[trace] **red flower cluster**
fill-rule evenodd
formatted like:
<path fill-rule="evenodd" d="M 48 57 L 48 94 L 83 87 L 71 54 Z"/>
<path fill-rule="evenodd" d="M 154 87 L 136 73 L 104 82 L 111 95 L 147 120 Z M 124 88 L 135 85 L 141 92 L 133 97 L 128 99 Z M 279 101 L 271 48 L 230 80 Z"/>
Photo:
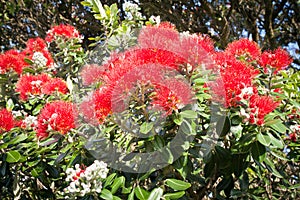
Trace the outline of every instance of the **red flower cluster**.
<path fill-rule="evenodd" d="M 274 71 L 275 75 L 278 71 L 285 69 L 291 64 L 292 60 L 287 51 L 281 48 L 279 48 L 273 51 L 267 51 L 263 52 L 260 59 L 260 63 L 263 68 L 264 66 L 265 72 L 268 68 L 272 68 L 276 71 Z"/>
<path fill-rule="evenodd" d="M 211 84 L 215 96 L 223 103 L 222 97 L 226 97 L 224 102 L 226 107 L 241 107 L 241 116 L 245 118 L 244 121 L 248 121 L 253 124 L 262 125 L 264 124 L 264 117 L 275 109 L 279 103 L 275 101 L 269 96 L 260 96 L 254 84 L 254 80 L 259 71 L 253 67 L 252 63 L 258 63 L 266 53 L 261 54 L 261 51 L 256 43 L 247 39 L 242 39 L 229 44 L 224 52 L 215 53 L 215 61 L 218 67 L 217 68 L 221 76 L 215 83 Z M 224 91 L 220 90 L 223 86 Z"/>
<path fill-rule="evenodd" d="M 175 111 L 179 109 L 192 102 L 191 88 L 185 83 L 181 81 L 179 81 L 175 79 L 170 79 L 172 80 L 166 80 L 164 84 L 162 84 L 156 85 L 155 90 L 155 94 L 153 98 L 152 105 L 155 107 L 162 108 L 165 112 L 166 110 L 166 115 L 170 115 L 175 109 Z"/>
<path fill-rule="evenodd" d="M 25 100 L 32 95 L 36 96 L 37 95 L 43 95 L 41 94 L 49 95 L 53 94 L 55 92 L 59 92 L 65 95 L 68 91 L 65 81 L 59 78 L 51 78 L 49 75 L 45 74 L 41 74 L 39 75 L 25 75 L 21 76 L 16 85 L 16 92 L 20 92 L 20 99 Z"/>
<path fill-rule="evenodd" d="M 246 38 L 242 38 L 242 39 L 235 41 L 229 44 L 225 50 L 225 53 L 232 55 L 242 60 L 245 60 L 250 62 L 254 60 L 258 60 L 261 54 L 261 51 L 257 43 Z"/>
<path fill-rule="evenodd" d="M 208 56 L 214 52 L 214 48 L 212 40 L 208 36 L 204 35 L 199 35 L 195 34 L 191 35 L 186 33 L 181 34 L 176 30 L 174 26 L 170 26 L 169 23 L 162 23 L 158 26 L 148 26 L 141 31 L 138 38 L 139 46 L 142 48 L 150 48 L 164 50 L 169 51 L 178 56 L 176 57 L 181 57 L 181 60 L 185 60 L 185 63 L 188 63 L 192 65 L 193 69 L 199 65 L 204 63 L 206 64 L 210 64 L 213 62 L 209 59 L 210 57 Z"/>
<path fill-rule="evenodd" d="M 77 29 L 76 30 L 74 26 L 68 25 L 60 24 L 60 25 L 52 27 L 47 33 L 45 40 L 50 43 L 51 42 L 57 37 L 60 37 L 68 39 L 77 39 L 81 40 L 82 38 L 82 37 Z"/>
<path fill-rule="evenodd" d="M 75 116 L 77 115 L 73 104 L 69 102 L 61 101 L 54 101 L 56 102 L 47 103 L 41 111 L 38 117 L 38 119 L 37 136 L 41 139 L 48 137 L 48 135 L 52 132 L 58 132 L 61 134 L 65 134 L 70 131 L 70 130 L 75 128 Z"/>
<path fill-rule="evenodd" d="M 279 102 L 275 102 L 272 97 L 268 96 L 260 96 L 256 94 L 252 96 L 251 96 L 249 101 L 250 115 L 249 122 L 253 124 L 262 125 L 264 124 L 264 117 L 269 113 L 276 109 L 279 104 Z"/>
<path fill-rule="evenodd" d="M 50 53 L 47 48 L 47 46 L 44 40 L 38 37 L 37 38 L 33 38 L 28 40 L 26 45 L 26 49 L 24 51 L 25 54 L 35 65 L 43 67 L 43 66 L 52 67 L 54 63 L 53 59 Z"/>
<path fill-rule="evenodd" d="M 215 83 L 211 85 L 215 95 L 222 98 L 225 92 L 225 102 L 221 101 L 228 107 L 234 107 L 239 106 L 239 102 L 241 101 L 240 93 L 241 95 L 243 88 L 253 87 L 253 82 L 252 84 L 254 78 L 259 72 L 251 66 L 237 60 L 231 57 L 225 53 L 215 53 L 215 59 L 216 63 L 219 67 L 221 77 Z M 220 87 L 223 87 L 225 91 L 221 91 Z"/>
<path fill-rule="evenodd" d="M 12 113 L 10 112 L 6 109 L 0 109 L 0 133 L 7 132 L 5 131 L 10 131 L 14 126 L 14 119 Z"/>
<path fill-rule="evenodd" d="M 24 67 L 28 66 L 28 63 L 25 62 L 25 56 L 24 52 L 19 52 L 16 50 L 9 50 L 2 54 L 0 54 L 0 74 L 4 74 L 9 71 L 12 70 L 18 73 L 19 74 L 21 74 Z"/>
<path fill-rule="evenodd" d="M 86 120 L 92 123 L 103 123 L 105 119 L 112 111 L 112 107 L 111 92 L 110 88 L 105 87 L 101 87 L 100 89 L 95 91 L 90 99 L 83 101 L 83 102 L 80 106 L 80 110 L 83 114 Z"/>
<path fill-rule="evenodd" d="M 111 59 L 105 64 L 101 66 L 90 65 L 82 70 L 83 84 L 90 84 L 94 82 L 102 81 L 103 84 L 101 88 L 93 94 L 92 100 L 84 101 L 81 108 L 88 119 L 93 116 L 89 113 L 95 113 L 97 120 L 101 123 L 112 110 L 114 104 L 124 101 L 126 95 L 122 96 L 124 92 L 127 92 L 134 88 L 138 82 L 144 84 L 149 84 L 153 86 L 156 93 L 153 97 L 153 105 L 163 108 L 169 114 L 183 105 L 187 104 L 192 95 L 189 87 L 185 84 L 178 83 L 181 81 L 167 83 L 164 76 L 168 76 L 168 71 L 181 71 L 181 66 L 191 61 L 193 56 L 189 54 L 192 50 L 201 49 L 202 52 L 204 48 L 211 50 L 213 46 L 210 40 L 205 37 L 192 35 L 194 36 L 183 36 L 181 40 L 179 34 L 173 27 L 168 24 L 157 26 L 150 26 L 143 29 L 138 38 L 139 48 L 130 49 L 122 53 L 116 55 L 112 55 Z M 194 53 L 195 58 L 196 55 L 199 51 Z M 185 59 L 182 55 L 186 55 Z M 190 52 L 186 53 L 187 49 Z"/>

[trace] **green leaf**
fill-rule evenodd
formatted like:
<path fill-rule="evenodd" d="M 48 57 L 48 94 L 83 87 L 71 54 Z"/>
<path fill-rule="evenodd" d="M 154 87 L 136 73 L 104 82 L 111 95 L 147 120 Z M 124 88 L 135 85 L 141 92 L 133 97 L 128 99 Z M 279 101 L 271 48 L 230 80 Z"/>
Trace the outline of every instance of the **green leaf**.
<path fill-rule="evenodd" d="M 271 138 L 267 135 L 261 134 L 263 133 L 258 133 L 257 136 L 258 141 L 265 146 L 269 146 L 271 142 Z"/>
<path fill-rule="evenodd" d="M 192 119 L 196 119 L 197 117 L 197 112 L 196 112 L 192 110 L 187 110 L 180 112 L 180 115 L 184 118 Z"/>
<path fill-rule="evenodd" d="M 229 134 L 230 128 L 230 119 L 226 116 L 221 116 L 219 120 L 217 121 L 216 128 L 217 134 L 222 137 L 223 136 L 225 136 L 228 132 Z"/>
<path fill-rule="evenodd" d="M 268 132 L 269 137 L 271 141 L 271 144 L 280 149 L 284 148 L 284 143 L 281 138 L 279 139 L 275 137 L 270 133 Z"/>
<path fill-rule="evenodd" d="M 164 197 L 166 199 L 178 199 L 182 197 L 185 193 L 185 191 L 179 191 L 181 192 L 170 193 L 164 194 L 163 198 Z"/>
<path fill-rule="evenodd" d="M 44 105 L 40 104 L 36 106 L 32 112 L 33 115 L 35 115 L 39 114 L 40 110 L 44 107 L 42 106 Z"/>
<path fill-rule="evenodd" d="M 183 119 L 181 115 L 176 115 L 173 120 L 174 123 L 178 125 L 181 125 Z"/>
<path fill-rule="evenodd" d="M 182 131 L 183 133 L 188 135 L 193 133 L 194 132 L 191 125 L 189 121 L 185 120 L 183 120 L 181 125 L 179 129 L 179 131 Z"/>
<path fill-rule="evenodd" d="M 147 200 L 150 194 L 149 192 L 139 186 L 135 188 L 134 191 L 134 192 L 136 196 L 139 200 Z"/>
<path fill-rule="evenodd" d="M 128 196 L 127 200 L 134 200 L 134 190 L 132 190 L 132 191 Z"/>
<path fill-rule="evenodd" d="M 256 160 L 260 162 L 263 162 L 265 160 L 266 156 L 266 150 L 265 146 L 264 146 L 260 143 L 257 141 L 256 143 L 255 141 L 252 145 L 251 151 L 252 155 L 252 157 Z"/>
<path fill-rule="evenodd" d="M 101 193 L 100 197 L 105 200 L 112 200 L 113 199 L 113 195 L 112 194 L 109 190 L 105 189 L 104 188 L 101 192 Z"/>
<path fill-rule="evenodd" d="M 14 163 L 19 161 L 21 157 L 20 153 L 18 151 L 14 150 L 7 152 L 7 154 L 6 161 L 10 163 Z"/>
<path fill-rule="evenodd" d="M 119 178 L 115 179 L 111 187 L 111 192 L 112 194 L 116 193 L 119 188 L 123 185 L 125 184 L 125 177 L 121 176 L 123 177 L 117 177 Z"/>
<path fill-rule="evenodd" d="M 277 121 L 275 122 L 277 123 L 273 123 L 268 126 L 270 127 L 274 130 L 280 133 L 284 133 L 288 130 L 286 126 L 283 124 L 281 120 Z"/>
<path fill-rule="evenodd" d="M 12 111 L 14 107 L 14 103 L 12 99 L 9 99 L 6 103 L 6 109 L 10 111 Z"/>
<path fill-rule="evenodd" d="M 105 179 L 105 183 L 103 187 L 104 188 L 105 188 L 113 183 L 113 180 L 116 175 L 116 173 L 114 173 L 110 175 Z"/>
<path fill-rule="evenodd" d="M 187 182 L 181 180 L 173 179 L 167 179 L 166 181 L 166 185 L 176 191 L 180 191 L 188 189 L 190 186 L 191 188 L 191 184 Z"/>
<path fill-rule="evenodd" d="M 141 125 L 140 130 L 140 132 L 144 134 L 146 134 L 152 130 L 154 124 L 152 123 L 154 122 L 147 123 L 149 122 L 145 122 Z"/>
<path fill-rule="evenodd" d="M 163 189 L 160 188 L 156 188 L 152 190 L 148 198 L 148 200 L 160 200 L 161 196 L 162 198 L 163 193 Z"/>
<path fill-rule="evenodd" d="M 271 170 L 272 174 L 279 178 L 283 178 L 281 174 L 279 173 L 274 164 L 272 161 L 271 162 L 267 156 L 264 160 L 265 164 L 266 164 L 271 168 L 268 168 L 270 172 Z"/>

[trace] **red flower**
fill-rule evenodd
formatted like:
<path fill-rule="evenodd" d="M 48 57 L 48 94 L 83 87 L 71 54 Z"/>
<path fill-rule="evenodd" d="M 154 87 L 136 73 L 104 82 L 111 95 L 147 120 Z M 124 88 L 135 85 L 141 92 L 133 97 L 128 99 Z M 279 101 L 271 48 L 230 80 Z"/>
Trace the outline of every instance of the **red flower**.
<path fill-rule="evenodd" d="M 289 137 L 291 141 L 296 142 L 297 140 L 297 136 L 295 132 L 290 134 L 289 133 Z"/>
<path fill-rule="evenodd" d="M 80 106 L 80 110 L 83 114 L 86 120 L 87 120 L 92 123 L 98 122 L 99 123 L 103 123 L 105 119 L 111 112 L 112 107 L 111 98 L 111 89 L 106 87 L 101 87 L 100 89 L 94 92 L 91 99 L 82 102 Z"/>
<path fill-rule="evenodd" d="M 193 66 L 193 69 L 198 66 L 202 64 L 204 64 L 206 69 L 208 69 L 212 68 L 213 61 L 211 55 L 215 53 L 214 49 L 214 45 L 212 41 L 208 36 L 204 35 L 198 35 L 195 34 L 191 35 L 183 35 L 181 36 L 181 40 L 176 43 L 180 45 L 174 50 L 172 50 L 184 58 L 187 62 Z"/>
<path fill-rule="evenodd" d="M 53 59 L 50 53 L 47 48 L 47 46 L 44 40 L 38 37 L 37 38 L 33 38 L 28 40 L 26 44 L 26 48 L 24 51 L 24 52 L 29 59 L 33 61 L 36 65 L 41 66 L 43 66 L 52 67 L 54 63 Z"/>
<path fill-rule="evenodd" d="M 36 38 L 32 38 L 27 41 L 26 46 L 26 47 L 25 51 L 29 53 L 40 52 L 44 52 L 42 51 L 47 50 L 47 46 L 44 40 L 38 37 Z"/>
<path fill-rule="evenodd" d="M 218 53 L 216 59 L 216 63 L 219 64 L 220 71 L 221 77 L 217 79 L 214 83 L 210 84 L 213 91 L 213 95 L 217 98 L 228 107 L 234 106 L 234 107 L 238 106 L 241 99 L 240 94 L 242 94 L 242 91 L 244 88 L 253 87 L 252 80 L 253 82 L 254 77 L 258 74 L 258 70 L 255 70 L 252 66 L 246 65 L 246 63 L 241 62 L 234 59 L 227 59 L 227 55 L 222 53 Z M 225 97 L 226 103 L 221 100 Z"/>
<path fill-rule="evenodd" d="M 10 112 L 6 109 L 1 109 L 0 112 L 0 133 L 7 132 L 5 131 L 10 131 L 14 126 L 14 121 L 12 113 Z"/>
<path fill-rule="evenodd" d="M 95 64 L 90 64 L 92 65 L 85 65 L 80 73 L 83 81 L 84 86 L 85 85 L 89 85 L 101 80 L 102 77 L 104 72 L 102 67 Z"/>
<path fill-rule="evenodd" d="M 56 102 L 47 103 L 41 111 L 39 115 L 38 114 L 38 119 L 37 136 L 41 139 L 48 137 L 49 133 L 53 131 L 58 132 L 61 134 L 65 134 L 70 131 L 70 130 L 75 128 L 75 120 L 76 112 L 72 103 L 63 101 L 54 101 Z"/>
<path fill-rule="evenodd" d="M 16 92 L 19 92 L 20 94 L 20 99 L 25 100 L 31 95 L 41 95 L 42 93 L 41 94 L 42 85 L 49 81 L 50 79 L 50 77 L 46 74 L 41 74 L 36 76 L 32 75 L 25 75 L 21 76 L 16 85 Z"/>
<path fill-rule="evenodd" d="M 23 100 L 27 100 L 27 98 L 31 95 L 40 95 L 45 94 L 49 95 L 57 91 L 61 93 L 66 94 L 68 91 L 66 84 L 62 79 L 58 78 L 52 78 L 46 74 L 41 74 L 39 75 L 25 75 L 20 78 L 16 85 L 16 92 L 20 92 L 20 99 Z"/>
<path fill-rule="evenodd" d="M 260 96 L 257 94 L 250 96 L 249 107 L 251 110 L 250 119 L 250 123 L 259 125 L 263 125 L 264 121 L 264 117 L 271 112 L 276 109 L 279 104 L 279 102 L 274 101 L 272 97 L 268 96 Z"/>
<path fill-rule="evenodd" d="M 81 40 L 81 36 L 77 29 L 76 30 L 74 26 L 68 25 L 60 24 L 60 25 L 52 27 L 47 33 L 45 40 L 50 43 L 51 42 L 56 39 L 54 38 L 57 37 L 62 37 L 68 39 L 72 39 L 76 38 Z"/>
<path fill-rule="evenodd" d="M 260 63 L 262 67 L 266 70 L 269 68 L 273 68 L 275 69 L 274 73 L 276 73 L 280 70 L 282 70 L 286 68 L 291 64 L 292 60 L 287 51 L 281 48 L 279 48 L 273 51 L 267 51 L 263 52 L 260 59 Z"/>
<path fill-rule="evenodd" d="M 187 83 L 174 79 L 170 79 L 172 80 L 166 80 L 165 83 L 161 84 L 156 84 L 155 87 L 155 94 L 153 98 L 152 105 L 155 107 L 162 108 L 165 112 L 166 110 L 166 115 L 170 115 L 174 111 L 176 111 L 186 105 L 192 102 L 192 98 L 191 89 Z"/>
<path fill-rule="evenodd" d="M 46 83 L 42 85 L 42 90 L 40 91 L 44 94 L 50 95 L 54 92 L 59 92 L 63 94 L 66 94 L 68 91 L 68 89 L 65 81 L 59 78 L 53 78 L 47 82 Z"/>
<path fill-rule="evenodd" d="M 261 54 L 261 51 L 257 43 L 246 38 L 242 38 L 229 44 L 226 49 L 225 52 L 236 57 L 241 57 L 241 56 L 245 57 L 245 60 L 248 61 L 258 60 Z"/>
<path fill-rule="evenodd" d="M 180 37 L 178 32 L 168 23 L 161 23 L 160 26 L 148 26 L 142 29 L 138 37 L 138 43 L 141 48 L 149 48 L 167 50 L 173 52 L 178 49 L 178 42 L 180 41 Z"/>
<path fill-rule="evenodd" d="M 12 69 L 13 70 L 17 72 L 19 74 L 21 74 L 24 67 L 28 66 L 24 59 L 25 59 L 25 55 L 23 52 L 19 52 L 16 50 L 9 50 L 4 53 L 5 54 L 0 54 L 0 73 L 3 74 Z"/>

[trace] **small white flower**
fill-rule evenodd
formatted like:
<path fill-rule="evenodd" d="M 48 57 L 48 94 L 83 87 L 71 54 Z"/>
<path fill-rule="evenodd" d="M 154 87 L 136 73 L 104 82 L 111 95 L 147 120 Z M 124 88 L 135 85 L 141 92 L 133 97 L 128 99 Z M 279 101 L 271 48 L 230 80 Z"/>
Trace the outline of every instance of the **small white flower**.
<path fill-rule="evenodd" d="M 160 16 L 154 16 L 152 15 L 149 19 L 149 20 L 151 23 L 159 25 L 161 22 Z"/>
<path fill-rule="evenodd" d="M 40 52 L 35 52 L 32 57 L 32 60 L 35 65 L 39 67 L 47 66 L 46 65 L 48 61 L 47 58 L 45 58 L 43 54 Z"/>
<path fill-rule="evenodd" d="M 40 80 L 36 80 L 38 81 L 32 81 L 31 84 L 32 86 L 39 87 L 41 85 L 42 81 Z"/>

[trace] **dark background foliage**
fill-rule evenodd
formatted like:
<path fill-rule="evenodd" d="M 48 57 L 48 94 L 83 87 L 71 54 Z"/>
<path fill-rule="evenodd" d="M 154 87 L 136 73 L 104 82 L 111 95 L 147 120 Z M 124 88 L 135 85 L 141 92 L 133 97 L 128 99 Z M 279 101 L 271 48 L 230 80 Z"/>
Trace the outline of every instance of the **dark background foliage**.
<path fill-rule="evenodd" d="M 166 20 L 175 24 L 180 31 L 200 32 L 210 35 L 216 42 L 220 48 L 223 48 L 230 42 L 241 37 L 250 37 L 261 45 L 263 49 L 273 49 L 279 46 L 286 46 L 293 43 L 294 52 L 299 55 L 300 37 L 300 4 L 299 0 L 279 0 L 275 1 L 269 0 L 228 0 L 224 1 L 216 0 L 141 0 L 137 1 L 130 1 L 140 5 L 143 14 L 148 17 L 152 15 L 160 15 L 163 22 Z M 63 1 L 53 0 L 11 0 L 9 1 L 1 0 L 0 7 L 0 46 L 2 50 L 10 48 L 14 45 L 21 48 L 29 38 L 36 36 L 44 37 L 47 30 L 53 25 L 63 23 L 67 23 L 76 26 L 85 37 L 84 47 L 87 48 L 89 43 L 88 38 L 100 34 L 102 30 L 100 23 L 93 18 L 93 14 L 85 7 L 80 4 L 81 0 L 67 0 Z M 116 3 L 121 11 L 120 13 L 121 21 L 124 17 L 124 12 L 122 6 L 125 0 L 106 0 L 101 2 L 108 5 Z M 294 63 L 300 65 L 299 59 L 295 59 Z"/>

